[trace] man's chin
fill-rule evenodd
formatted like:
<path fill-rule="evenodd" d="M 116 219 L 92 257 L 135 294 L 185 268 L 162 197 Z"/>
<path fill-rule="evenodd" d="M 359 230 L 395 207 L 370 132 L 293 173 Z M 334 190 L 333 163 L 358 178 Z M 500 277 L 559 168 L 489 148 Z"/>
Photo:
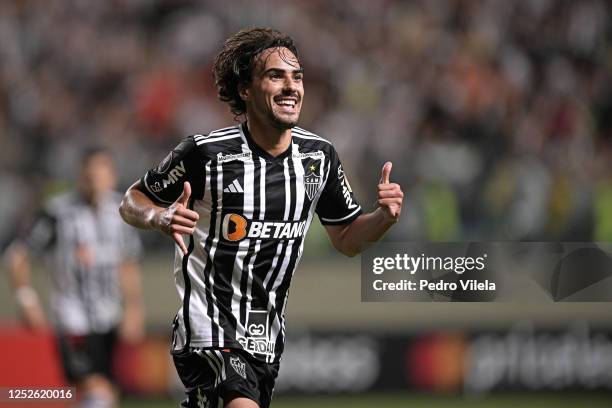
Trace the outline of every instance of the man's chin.
<path fill-rule="evenodd" d="M 298 118 L 297 115 L 295 119 L 293 119 L 274 117 L 272 122 L 274 127 L 280 130 L 287 130 L 297 126 L 299 116 Z"/>

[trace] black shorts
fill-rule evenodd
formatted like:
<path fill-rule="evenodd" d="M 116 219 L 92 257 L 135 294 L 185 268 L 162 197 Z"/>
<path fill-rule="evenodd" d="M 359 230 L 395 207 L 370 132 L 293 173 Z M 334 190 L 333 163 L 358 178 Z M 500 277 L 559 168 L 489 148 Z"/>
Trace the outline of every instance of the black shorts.
<path fill-rule="evenodd" d="M 257 360 L 245 351 L 237 349 L 191 348 L 187 350 L 172 351 L 173 359 L 180 378 L 186 388 L 187 399 L 181 402 L 181 406 L 188 408 L 194 407 L 223 408 L 223 399 L 231 395 L 239 395 L 250 399 L 258 403 L 261 408 L 268 408 L 271 401 L 275 380 L 278 374 L 279 363 L 270 364 Z"/>
<path fill-rule="evenodd" d="M 117 341 L 117 330 L 115 329 L 104 333 L 95 333 L 83 335 L 72 335 L 59 332 L 57 336 L 62 363 L 67 380 L 72 383 L 79 382 L 89 375 L 96 374 L 102 375 L 110 380 L 113 380 L 112 367 L 113 359 L 115 348 Z"/>

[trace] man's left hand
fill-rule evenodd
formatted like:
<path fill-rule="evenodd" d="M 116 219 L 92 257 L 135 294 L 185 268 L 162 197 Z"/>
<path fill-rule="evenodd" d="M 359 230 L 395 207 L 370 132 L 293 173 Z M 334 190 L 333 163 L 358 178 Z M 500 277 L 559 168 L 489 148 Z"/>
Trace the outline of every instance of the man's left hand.
<path fill-rule="evenodd" d="M 403 193 L 399 184 L 390 182 L 390 175 L 392 167 L 392 162 L 386 162 L 383 167 L 380 181 L 378 185 L 377 204 L 381 209 L 388 220 L 395 222 L 398 220 L 401 213 L 403 198 Z"/>

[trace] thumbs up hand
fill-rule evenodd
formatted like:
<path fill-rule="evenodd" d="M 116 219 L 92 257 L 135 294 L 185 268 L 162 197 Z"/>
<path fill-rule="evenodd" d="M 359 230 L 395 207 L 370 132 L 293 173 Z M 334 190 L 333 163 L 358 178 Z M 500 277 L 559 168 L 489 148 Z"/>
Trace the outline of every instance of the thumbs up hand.
<path fill-rule="evenodd" d="M 182 252 L 186 255 L 188 251 L 183 240 L 182 235 L 191 235 L 194 233 L 196 224 L 199 218 L 198 213 L 188 208 L 191 191 L 190 183 L 185 181 L 183 191 L 180 197 L 171 205 L 158 213 L 155 218 L 155 224 L 158 229 L 172 237 L 175 242 L 180 248 Z"/>
<path fill-rule="evenodd" d="M 392 167 L 392 162 L 386 162 L 382 168 L 381 177 L 378 185 L 377 206 L 381 208 L 386 218 L 395 223 L 399 218 L 401 211 L 403 199 L 403 193 L 398 183 L 390 183 L 390 175 Z"/>

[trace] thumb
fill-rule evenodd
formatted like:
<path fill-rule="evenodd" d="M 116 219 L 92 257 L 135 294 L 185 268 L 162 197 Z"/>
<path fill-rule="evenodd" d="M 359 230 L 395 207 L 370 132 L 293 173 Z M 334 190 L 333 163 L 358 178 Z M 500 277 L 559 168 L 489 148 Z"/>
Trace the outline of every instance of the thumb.
<path fill-rule="evenodd" d="M 390 175 L 392 167 L 392 162 L 386 162 L 383 167 L 382 170 L 381 175 L 380 184 L 389 184 L 390 182 Z"/>
<path fill-rule="evenodd" d="M 191 195 L 191 189 L 190 184 L 189 182 L 185 182 L 183 191 L 181 195 L 177 200 L 177 203 L 179 203 L 186 207 L 188 207 L 188 203 Z"/>

